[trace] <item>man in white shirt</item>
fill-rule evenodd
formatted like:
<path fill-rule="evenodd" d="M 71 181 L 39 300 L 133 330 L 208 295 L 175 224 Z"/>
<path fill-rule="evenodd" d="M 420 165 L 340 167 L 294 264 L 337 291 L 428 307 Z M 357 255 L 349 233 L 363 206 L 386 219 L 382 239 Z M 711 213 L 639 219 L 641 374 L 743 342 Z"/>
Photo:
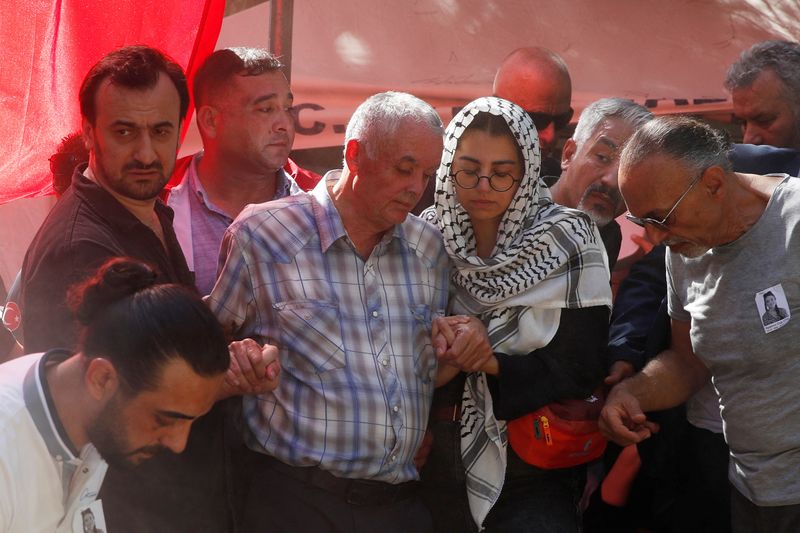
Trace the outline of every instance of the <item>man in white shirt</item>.
<path fill-rule="evenodd" d="M 83 512 L 91 508 L 96 528 L 106 530 L 102 502 L 96 499 L 109 464 L 128 469 L 164 451 L 182 453 L 193 421 L 208 411 L 221 393 L 222 380 L 229 365 L 228 349 L 220 325 L 194 291 L 175 285 L 155 285 L 155 271 L 141 262 L 120 258 L 111 260 L 77 292 L 75 312 L 85 327 L 79 352 L 56 349 L 15 359 L 0 366 L 0 529 L 2 533 L 83 531 Z"/>

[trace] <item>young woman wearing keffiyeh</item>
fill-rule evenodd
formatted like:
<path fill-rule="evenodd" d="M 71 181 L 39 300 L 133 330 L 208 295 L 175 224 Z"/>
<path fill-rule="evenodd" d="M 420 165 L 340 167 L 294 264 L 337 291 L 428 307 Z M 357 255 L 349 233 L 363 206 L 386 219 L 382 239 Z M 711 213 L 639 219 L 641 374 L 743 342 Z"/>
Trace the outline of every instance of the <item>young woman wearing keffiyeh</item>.
<path fill-rule="evenodd" d="M 506 423 L 555 400 L 587 397 L 606 374 L 604 357 L 611 300 L 607 259 L 596 227 L 584 214 L 552 203 L 548 189 L 539 179 L 540 158 L 536 130 L 527 114 L 516 104 L 489 96 L 469 103 L 448 125 L 442 162 L 437 174 L 435 205 L 422 215 L 438 224 L 454 266 L 451 287 L 451 313 L 477 316 L 486 327 L 494 354 L 480 371 L 467 374 L 461 394 L 460 420 L 460 450 L 466 474 L 466 495 L 474 522 L 490 531 L 580 531 L 579 501 L 585 477 L 584 467 L 545 471 L 524 463 L 507 444 Z M 445 355 L 440 358 L 440 382 L 457 375 L 459 362 Z M 449 317 L 434 330 L 457 329 L 459 317 Z M 441 530 L 462 531 L 461 525 L 434 520 Z M 440 512 L 447 513 L 440 501 L 432 510 L 435 520 Z M 435 442 L 434 447 L 454 445 L 446 442 Z"/>

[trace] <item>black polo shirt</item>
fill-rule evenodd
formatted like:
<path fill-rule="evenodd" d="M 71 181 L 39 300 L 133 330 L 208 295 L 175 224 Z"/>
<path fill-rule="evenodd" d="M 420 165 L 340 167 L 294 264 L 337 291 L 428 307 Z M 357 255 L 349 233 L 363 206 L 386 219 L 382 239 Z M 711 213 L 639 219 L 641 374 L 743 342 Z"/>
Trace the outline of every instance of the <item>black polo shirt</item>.
<path fill-rule="evenodd" d="M 152 230 L 140 221 L 108 192 L 81 174 L 85 166 L 75 171 L 72 184 L 51 211 L 38 231 L 26 253 L 22 269 L 22 317 L 25 334 L 25 352 L 32 353 L 58 347 L 74 349 L 77 341 L 78 326 L 66 304 L 67 289 L 72 285 L 87 278 L 107 259 L 118 256 L 126 256 L 146 262 L 156 268 L 160 282 L 195 286 L 172 226 L 172 210 L 157 199 L 155 209 L 162 226 L 166 248 Z"/>

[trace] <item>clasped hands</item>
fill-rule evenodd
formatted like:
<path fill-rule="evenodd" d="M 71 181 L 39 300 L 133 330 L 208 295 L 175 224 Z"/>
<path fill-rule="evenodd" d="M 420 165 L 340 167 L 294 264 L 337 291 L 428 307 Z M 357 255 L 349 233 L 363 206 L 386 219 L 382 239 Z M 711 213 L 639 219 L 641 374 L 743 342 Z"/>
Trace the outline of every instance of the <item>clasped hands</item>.
<path fill-rule="evenodd" d="M 277 347 L 269 344 L 260 345 L 252 339 L 241 340 L 229 343 L 230 365 L 225 375 L 219 398 L 223 399 L 235 395 L 256 395 L 272 391 L 278 386 L 280 370 L 279 352 Z"/>
<path fill-rule="evenodd" d="M 454 369 L 469 372 L 481 371 L 496 375 L 498 371 L 498 364 L 492 349 L 485 326 L 479 319 L 471 316 L 455 315 L 456 316 L 439 317 L 434 320 L 432 326 L 432 343 L 435 353 L 440 365 L 446 365 Z"/>

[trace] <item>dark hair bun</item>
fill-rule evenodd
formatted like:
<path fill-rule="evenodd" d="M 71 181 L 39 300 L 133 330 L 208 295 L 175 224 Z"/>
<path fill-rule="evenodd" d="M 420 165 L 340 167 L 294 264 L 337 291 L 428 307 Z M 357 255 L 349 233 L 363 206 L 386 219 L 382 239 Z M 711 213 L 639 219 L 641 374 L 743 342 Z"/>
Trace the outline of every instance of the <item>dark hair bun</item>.
<path fill-rule="evenodd" d="M 74 285 L 68 290 L 68 302 L 76 317 L 84 325 L 90 324 L 99 313 L 103 313 L 110 305 L 155 284 L 157 276 L 156 271 L 146 263 L 125 257 L 117 257 L 106 261 L 93 276 L 82 282 Z"/>

